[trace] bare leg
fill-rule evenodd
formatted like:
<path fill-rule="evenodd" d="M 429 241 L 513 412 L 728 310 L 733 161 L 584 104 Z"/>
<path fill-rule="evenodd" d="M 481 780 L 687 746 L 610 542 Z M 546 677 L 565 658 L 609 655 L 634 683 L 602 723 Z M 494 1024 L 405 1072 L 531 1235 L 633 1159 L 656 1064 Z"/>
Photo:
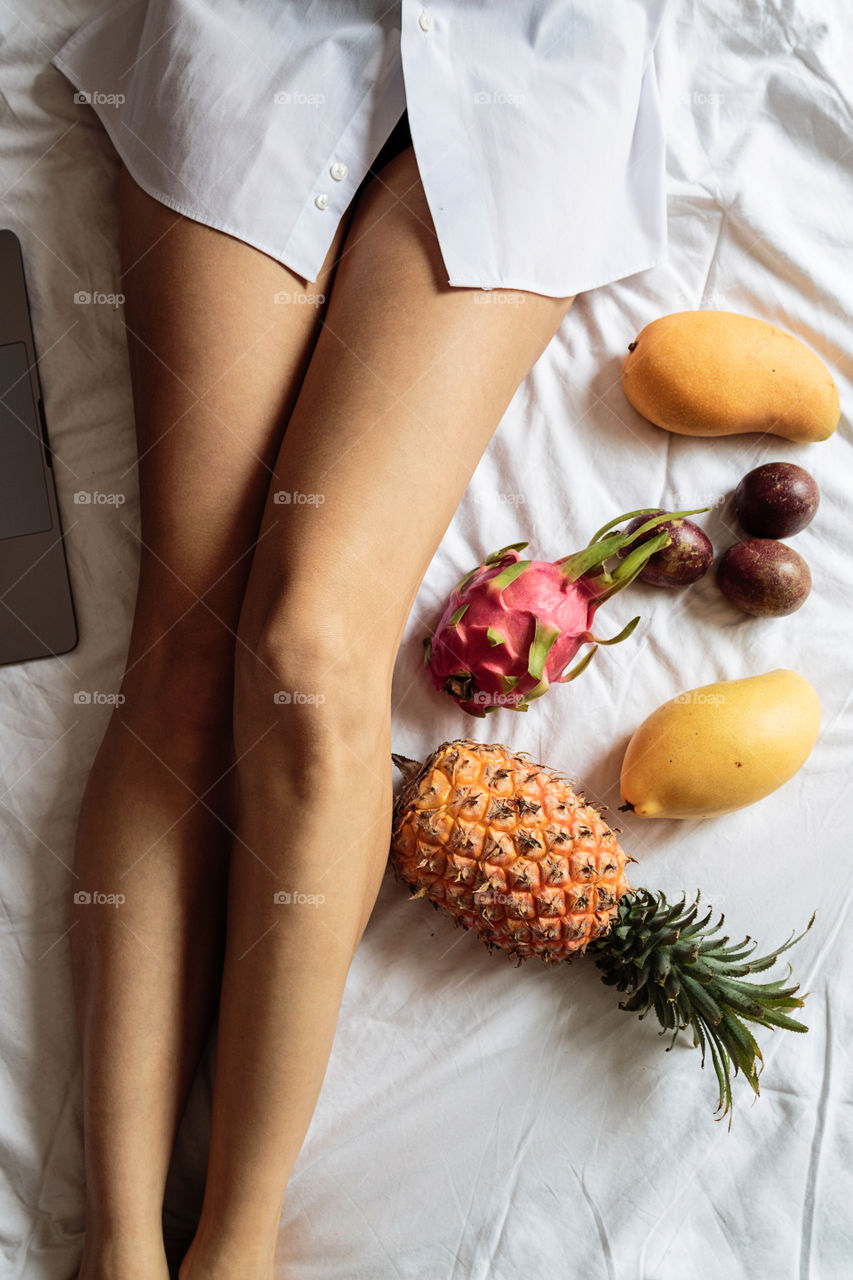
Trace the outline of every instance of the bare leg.
<path fill-rule="evenodd" d="M 347 972 L 378 892 L 387 858 L 391 811 L 390 686 L 395 654 L 421 579 L 490 437 L 518 385 L 549 341 L 572 301 L 518 292 L 516 300 L 448 287 L 412 149 L 406 150 L 360 198 L 339 266 L 325 323 L 285 436 L 271 487 L 319 497 L 283 507 L 269 498 L 241 617 L 235 693 L 235 743 L 239 759 L 238 837 L 230 862 L 227 952 L 221 1002 L 210 1155 L 202 1220 L 182 1269 L 182 1280 L 270 1278 L 284 1190 L 312 1116 L 328 1061 Z M 276 891 L 324 896 L 322 902 L 275 903 Z M 278 689 L 291 693 L 289 705 L 274 701 Z M 296 695 L 320 695 L 325 701 L 300 701 Z"/>
<path fill-rule="evenodd" d="M 87 1229 L 81 1277 L 156 1280 L 167 1275 L 161 1230 L 163 1192 L 175 1131 L 218 996 L 223 951 L 225 880 L 234 806 L 232 698 L 236 627 L 273 462 L 316 337 L 321 317 L 308 305 L 275 305 L 277 290 L 305 290 L 305 283 L 242 242 L 176 215 L 141 191 L 123 170 L 121 185 L 122 263 L 140 459 L 142 542 L 138 597 L 122 691 L 127 702 L 112 715 L 85 791 L 77 833 L 75 890 L 125 895 L 121 907 L 76 903 L 72 909 L 71 954 L 83 1067 Z"/>

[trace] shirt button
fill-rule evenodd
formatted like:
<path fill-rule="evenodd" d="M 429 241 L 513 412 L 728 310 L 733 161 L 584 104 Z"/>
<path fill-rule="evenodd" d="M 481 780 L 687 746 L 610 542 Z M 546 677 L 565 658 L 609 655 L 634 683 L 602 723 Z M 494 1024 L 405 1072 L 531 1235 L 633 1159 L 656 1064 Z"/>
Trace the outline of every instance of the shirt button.
<path fill-rule="evenodd" d="M 428 10 L 424 10 L 420 13 L 418 21 L 420 27 L 424 32 L 428 32 L 434 28 L 434 16 Z"/>
<path fill-rule="evenodd" d="M 334 162 L 330 168 L 330 173 L 333 179 L 337 181 L 341 181 L 346 177 L 348 170 L 346 164 L 339 162 Z"/>
<path fill-rule="evenodd" d="M 327 208 L 330 202 L 330 198 L 328 194 L 322 193 L 315 197 L 315 205 L 318 209 L 323 210 Z"/>

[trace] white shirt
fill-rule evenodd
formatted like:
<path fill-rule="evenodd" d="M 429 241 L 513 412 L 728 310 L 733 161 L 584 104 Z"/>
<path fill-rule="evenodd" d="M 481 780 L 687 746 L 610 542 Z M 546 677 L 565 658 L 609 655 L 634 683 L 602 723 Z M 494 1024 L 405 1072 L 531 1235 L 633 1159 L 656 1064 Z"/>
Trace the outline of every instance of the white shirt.
<path fill-rule="evenodd" d="M 246 240 L 310 282 L 315 282 L 341 217 L 402 112 L 407 109 L 415 154 L 451 286 L 507 287 L 565 297 L 648 268 L 666 256 L 664 139 L 653 51 L 667 0 L 272 0 L 108 0 L 50 59 L 92 104 L 131 175 L 150 194 L 181 213 Z"/>

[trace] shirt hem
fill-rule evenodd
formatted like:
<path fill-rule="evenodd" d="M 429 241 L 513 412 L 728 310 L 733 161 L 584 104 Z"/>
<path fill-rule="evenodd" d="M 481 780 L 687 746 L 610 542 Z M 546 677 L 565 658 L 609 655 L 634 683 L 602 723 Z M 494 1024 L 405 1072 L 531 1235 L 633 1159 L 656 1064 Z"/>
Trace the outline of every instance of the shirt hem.
<path fill-rule="evenodd" d="M 447 283 L 454 287 L 477 288 L 485 290 L 504 289 L 535 293 L 543 296 L 564 298 L 573 297 L 622 280 L 629 277 L 665 264 L 668 260 L 668 254 L 665 249 L 651 259 L 646 258 L 611 271 L 589 283 L 583 281 L 569 289 L 540 282 L 531 283 L 527 281 L 519 282 L 514 279 L 503 279 L 497 278 L 486 280 L 474 279 L 454 271 L 449 274 Z"/>
<path fill-rule="evenodd" d="M 317 283 L 318 274 L 313 264 L 289 254 L 287 247 L 277 249 L 261 238 L 249 236 L 233 224 L 166 193 L 162 188 L 142 176 L 134 161 L 130 161 L 117 134 L 116 122 L 107 115 L 102 115 L 94 104 L 89 104 L 106 132 L 119 158 L 137 185 L 153 198 L 180 215 L 229 235 L 270 257 L 307 284 Z M 663 249 L 652 257 L 644 257 L 613 269 L 589 281 L 572 282 L 572 288 L 550 282 L 513 277 L 488 276 L 476 278 L 469 273 L 451 270 L 445 260 L 448 286 L 456 288 L 507 289 L 533 293 L 549 297 L 573 297 L 661 265 L 667 261 L 666 236 L 664 232 Z M 80 78 L 70 66 L 60 67 L 54 59 L 61 59 L 62 48 L 49 61 L 80 93 L 85 91 Z M 288 238 L 289 244 L 297 229 L 295 227 Z"/>

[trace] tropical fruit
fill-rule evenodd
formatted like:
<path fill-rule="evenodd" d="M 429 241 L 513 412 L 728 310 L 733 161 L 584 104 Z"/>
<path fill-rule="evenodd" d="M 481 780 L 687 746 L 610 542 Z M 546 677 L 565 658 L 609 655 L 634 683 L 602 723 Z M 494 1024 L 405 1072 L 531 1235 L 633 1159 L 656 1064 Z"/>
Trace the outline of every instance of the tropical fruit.
<path fill-rule="evenodd" d="M 792 670 L 778 669 L 765 674 L 711 684 L 679 694 L 656 709 L 636 730 L 627 747 L 621 772 L 623 807 L 644 818 L 707 818 L 721 815 L 761 800 L 789 780 L 803 766 L 817 740 L 821 711 L 818 695 L 810 683 Z"/>
<path fill-rule="evenodd" d="M 836 429 L 840 414 L 838 391 L 828 367 L 814 351 L 791 334 L 766 321 L 726 311 L 700 310 L 673 313 L 647 324 L 631 344 L 621 372 L 622 388 L 633 407 L 648 420 L 673 433 L 696 436 L 717 436 L 755 432 L 767 433 L 794 441 L 811 442 L 826 440 Z"/>
<path fill-rule="evenodd" d="M 551 964 L 585 954 L 592 954 L 607 983 L 628 994 L 619 1007 L 643 1016 L 652 1011 L 674 1040 L 688 1027 L 704 1058 L 708 1047 L 719 1086 L 719 1108 L 724 1115 L 732 1105 L 731 1074 L 741 1069 L 757 1095 L 761 1052 L 744 1023 L 807 1030 L 784 1011 L 801 1007 L 804 1001 L 779 980 L 755 985 L 746 976 L 767 969 L 797 938 L 761 958 L 750 958 L 756 943 L 731 945 L 707 915 L 699 917 L 699 900 L 669 904 L 662 893 L 631 888 L 624 873 L 628 858 L 599 810 L 574 791 L 568 778 L 506 746 L 460 739 L 440 745 L 423 763 L 395 754 L 393 758 L 405 779 L 394 805 L 390 860 L 399 879 L 480 937 L 487 947 L 522 961 L 533 956 Z"/>
<path fill-rule="evenodd" d="M 508 748 L 460 740 L 441 747 L 417 773 L 399 757 L 394 758 L 412 775 L 399 801 L 393 850 L 398 867 L 422 890 L 490 942 L 520 956 L 539 955 L 553 962 L 585 949 L 590 942 L 608 931 L 616 917 L 618 902 L 630 887 L 625 876 L 627 857 L 597 810 L 574 793 L 564 780 L 550 770 L 529 763 Z"/>
<path fill-rule="evenodd" d="M 636 617 L 616 636 L 604 641 L 590 631 L 596 609 L 634 579 L 654 554 L 670 544 L 671 534 L 664 530 L 639 543 L 658 521 L 652 518 L 623 533 L 610 532 L 619 522 L 651 512 L 659 518 L 660 512 L 655 508 L 629 512 L 611 521 L 596 533 L 585 549 L 552 562 L 521 559 L 519 553 L 527 544 L 517 542 L 491 554 L 458 582 L 433 633 L 424 640 L 426 665 L 435 687 L 449 694 L 469 714 L 481 717 L 502 707 L 525 712 L 532 700 L 546 693 L 551 684 L 571 681 L 587 667 L 599 645 L 612 645 L 630 636 L 640 619 Z M 568 666 L 584 643 L 595 645 L 571 670 Z M 611 574 L 606 568 L 606 561 L 620 553 L 627 553 Z M 671 513 L 672 520 L 696 511 Z"/>
<path fill-rule="evenodd" d="M 809 566 L 803 557 L 791 547 L 775 539 L 754 537 L 734 544 L 726 550 L 717 563 L 716 580 L 720 590 L 730 604 L 744 612 L 757 617 L 772 618 L 788 616 L 800 609 L 810 595 L 812 582 Z"/>

